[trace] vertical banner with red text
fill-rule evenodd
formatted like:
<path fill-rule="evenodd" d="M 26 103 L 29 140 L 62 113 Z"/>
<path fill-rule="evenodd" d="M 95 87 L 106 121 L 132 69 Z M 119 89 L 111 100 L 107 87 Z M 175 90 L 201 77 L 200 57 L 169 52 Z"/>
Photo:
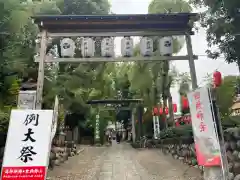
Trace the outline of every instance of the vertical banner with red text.
<path fill-rule="evenodd" d="M 214 123 L 214 119 L 211 106 L 211 101 L 209 93 L 209 89 L 207 87 L 203 87 L 189 93 L 188 96 L 189 103 L 190 109 L 194 136 L 196 152 L 198 164 L 202 166 L 220 166 L 221 164 L 221 152 L 219 142 Z"/>
<path fill-rule="evenodd" d="M 1 180 L 45 180 L 47 171 L 51 139 L 51 131 L 53 115 L 53 110 L 12 110 L 11 113 L 6 144 L 5 149 L 2 168 Z"/>
<path fill-rule="evenodd" d="M 159 117 L 157 116 L 153 116 L 153 123 L 154 135 L 154 139 L 159 139 L 160 135 L 160 128 Z"/>

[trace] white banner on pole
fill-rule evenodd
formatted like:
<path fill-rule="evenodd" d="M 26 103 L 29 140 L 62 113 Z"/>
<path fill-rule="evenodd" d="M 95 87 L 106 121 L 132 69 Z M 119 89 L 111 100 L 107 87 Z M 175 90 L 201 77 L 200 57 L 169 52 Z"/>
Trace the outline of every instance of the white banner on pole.
<path fill-rule="evenodd" d="M 58 116 L 59 112 L 58 113 L 59 109 L 59 101 L 57 95 L 55 98 L 54 110 L 53 111 L 54 114 L 53 115 L 52 130 L 51 137 L 51 141 L 52 141 L 56 133 L 57 127 Z"/>
<path fill-rule="evenodd" d="M 160 133 L 160 132 L 159 117 L 157 116 L 153 116 L 153 121 L 154 135 L 154 139 L 159 139 Z"/>
<path fill-rule="evenodd" d="M 190 108 L 192 123 L 193 130 L 194 134 L 195 145 L 198 164 L 202 166 L 220 166 L 221 164 L 221 155 L 220 146 L 217 133 L 216 132 L 215 125 L 215 121 L 213 115 L 209 90 L 207 87 L 203 87 L 196 90 L 188 94 L 188 97 Z"/>
<path fill-rule="evenodd" d="M 95 140 L 99 140 L 100 138 L 100 129 L 99 122 L 100 124 L 99 119 L 100 117 L 97 113 L 96 118 L 95 131 Z"/>
<path fill-rule="evenodd" d="M 20 179 L 44 180 L 46 177 L 46 173 L 48 165 L 49 154 L 51 141 L 51 130 L 53 114 L 53 110 L 12 110 L 10 120 L 7 138 L 4 156 L 2 168 L 1 180 L 6 180 L 11 179 L 15 180 Z"/>

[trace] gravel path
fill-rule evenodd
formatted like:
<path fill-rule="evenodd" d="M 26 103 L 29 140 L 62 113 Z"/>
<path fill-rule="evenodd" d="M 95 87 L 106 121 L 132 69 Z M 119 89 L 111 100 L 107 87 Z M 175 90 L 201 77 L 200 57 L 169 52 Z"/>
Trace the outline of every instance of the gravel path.
<path fill-rule="evenodd" d="M 114 141 L 112 147 L 88 147 L 86 146 L 84 151 L 79 155 L 71 158 L 66 162 L 58 167 L 55 167 L 53 171 L 49 171 L 48 176 L 50 180 L 119 180 L 201 180 L 201 176 L 199 170 L 195 168 L 191 168 L 172 158 L 163 154 L 158 150 L 155 149 L 151 150 L 146 149 L 142 150 L 136 150 L 126 143 L 118 144 L 117 145 Z"/>
<path fill-rule="evenodd" d="M 149 175 L 155 176 L 156 179 L 161 180 L 202 180 L 202 178 L 200 170 L 196 168 L 187 166 L 179 161 L 174 159 L 168 155 L 164 155 L 161 151 L 155 149 L 149 150 L 143 149 L 145 150 L 141 150 L 137 153 L 136 154 L 136 158 L 139 164 L 147 171 Z"/>
<path fill-rule="evenodd" d="M 99 147 L 83 146 L 81 145 L 82 148 L 84 148 L 84 151 L 80 153 L 80 154 L 73 157 L 71 157 L 64 163 L 59 166 L 55 166 L 55 168 L 54 169 L 49 171 L 48 174 L 48 180 L 91 180 L 96 174 L 97 173 L 96 168 L 100 162 L 101 158 L 106 151 L 108 147 Z"/>

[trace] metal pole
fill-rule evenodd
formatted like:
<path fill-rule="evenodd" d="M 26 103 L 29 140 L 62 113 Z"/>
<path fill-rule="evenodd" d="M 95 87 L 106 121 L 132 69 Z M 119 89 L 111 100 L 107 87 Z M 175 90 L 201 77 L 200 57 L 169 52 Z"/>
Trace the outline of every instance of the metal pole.
<path fill-rule="evenodd" d="M 211 88 L 210 90 L 210 94 L 212 101 L 212 108 L 214 119 L 215 126 L 216 130 L 216 132 L 219 142 L 221 153 L 221 158 L 222 164 L 221 169 L 222 171 L 218 174 L 222 176 L 221 178 L 225 180 L 227 180 L 229 175 L 228 164 L 228 162 L 225 148 L 224 143 L 223 128 L 222 130 L 221 120 L 218 107 L 217 104 L 217 99 L 216 88 Z M 218 178 L 220 179 L 219 176 Z"/>
<path fill-rule="evenodd" d="M 188 33 L 185 37 L 186 41 L 187 51 L 189 58 L 189 65 L 191 78 L 192 84 L 192 88 L 193 90 L 198 88 L 197 81 L 196 71 L 195 66 L 193 53 L 192 46 L 191 38 L 189 34 Z M 222 180 L 223 176 L 221 167 L 217 166 L 213 167 L 204 167 L 204 180 Z"/>
<path fill-rule="evenodd" d="M 221 168 L 217 166 L 212 166 L 214 167 L 204 167 L 204 180 L 224 180 L 221 178 L 223 178 L 222 174 L 222 170 Z"/>
<path fill-rule="evenodd" d="M 194 57 L 193 53 L 192 46 L 191 38 L 189 34 L 188 33 L 185 37 L 186 41 L 187 51 L 189 58 L 189 64 L 191 79 L 192 84 L 192 88 L 193 90 L 197 88 L 198 88 L 197 81 L 196 71 L 195 68 Z"/>
<path fill-rule="evenodd" d="M 43 92 L 44 78 L 44 63 L 46 55 L 47 38 L 47 32 L 48 31 L 44 30 L 43 29 L 41 38 L 40 55 L 40 59 L 38 71 L 37 89 L 36 105 L 36 109 L 41 109 L 42 107 L 42 96 Z"/>

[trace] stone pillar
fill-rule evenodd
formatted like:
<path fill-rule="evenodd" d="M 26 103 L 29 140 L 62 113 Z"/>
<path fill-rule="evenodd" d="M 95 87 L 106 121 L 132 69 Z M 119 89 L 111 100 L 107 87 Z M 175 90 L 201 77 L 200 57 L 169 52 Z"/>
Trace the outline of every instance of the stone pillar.
<path fill-rule="evenodd" d="M 73 130 L 73 139 L 74 143 L 78 144 L 78 135 L 79 137 L 78 127 L 75 127 Z"/>
<path fill-rule="evenodd" d="M 73 131 L 72 131 L 69 129 L 67 129 L 66 134 L 66 141 L 72 141 L 73 139 Z"/>
<path fill-rule="evenodd" d="M 95 143 L 96 145 L 100 145 L 100 126 L 99 128 L 100 122 L 100 118 L 99 114 L 96 115 L 96 119 L 95 124 L 96 122 L 95 127 Z"/>

